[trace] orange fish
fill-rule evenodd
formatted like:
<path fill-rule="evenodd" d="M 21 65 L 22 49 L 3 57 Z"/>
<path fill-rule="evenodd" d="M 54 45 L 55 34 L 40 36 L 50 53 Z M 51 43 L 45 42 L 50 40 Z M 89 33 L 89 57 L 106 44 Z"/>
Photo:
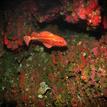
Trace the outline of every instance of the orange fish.
<path fill-rule="evenodd" d="M 30 41 L 35 40 L 42 42 L 45 47 L 50 48 L 54 46 L 62 47 L 67 45 L 67 43 L 64 38 L 61 37 L 57 35 L 47 31 L 43 31 L 39 33 L 34 32 L 30 35 L 32 36 L 24 36 L 24 40 L 27 46 L 29 45 Z"/>

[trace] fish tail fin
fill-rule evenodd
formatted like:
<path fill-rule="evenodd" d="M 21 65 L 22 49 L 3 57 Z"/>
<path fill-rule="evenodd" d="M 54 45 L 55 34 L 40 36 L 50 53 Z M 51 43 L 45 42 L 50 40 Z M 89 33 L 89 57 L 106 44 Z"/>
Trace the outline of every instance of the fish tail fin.
<path fill-rule="evenodd" d="M 29 36 L 24 36 L 24 38 L 23 38 L 27 46 L 28 46 L 31 40 L 31 37 Z"/>

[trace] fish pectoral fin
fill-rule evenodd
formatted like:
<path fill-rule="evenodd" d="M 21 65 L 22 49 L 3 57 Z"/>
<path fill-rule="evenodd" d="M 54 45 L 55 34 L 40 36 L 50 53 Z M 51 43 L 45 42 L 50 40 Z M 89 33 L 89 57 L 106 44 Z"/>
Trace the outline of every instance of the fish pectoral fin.
<path fill-rule="evenodd" d="M 47 43 L 43 43 L 45 47 L 50 48 L 53 46 Z"/>

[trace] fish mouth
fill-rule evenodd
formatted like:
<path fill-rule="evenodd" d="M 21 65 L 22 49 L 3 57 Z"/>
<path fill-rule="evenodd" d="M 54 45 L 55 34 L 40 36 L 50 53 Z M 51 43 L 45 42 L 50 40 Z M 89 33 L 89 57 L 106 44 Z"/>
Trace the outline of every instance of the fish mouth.
<path fill-rule="evenodd" d="M 67 43 L 64 39 L 63 46 L 67 46 Z"/>

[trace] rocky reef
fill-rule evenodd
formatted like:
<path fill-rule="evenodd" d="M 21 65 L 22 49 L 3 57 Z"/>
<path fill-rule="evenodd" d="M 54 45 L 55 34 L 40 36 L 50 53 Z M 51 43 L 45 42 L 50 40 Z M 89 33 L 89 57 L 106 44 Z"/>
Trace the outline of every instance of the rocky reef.
<path fill-rule="evenodd" d="M 45 0 L 43 3 L 43 0 L 23 0 L 23 2 L 18 0 L 13 2 L 9 2 L 8 7 L 0 9 L 0 107 L 91 107 L 89 106 L 96 107 L 107 107 L 107 31 L 106 33 L 107 25 L 107 21 L 106 14 L 102 14 L 107 10 L 100 11 L 102 10 L 97 0 L 79 0 L 76 3 L 75 0 L 53 0 L 56 2 L 49 2 L 52 0 Z M 54 46 L 50 48 L 45 47 L 41 42 L 31 41 L 28 47 L 23 39 L 24 35 L 30 35 L 34 32 L 40 32 L 42 31 L 48 31 L 60 36 L 66 40 L 68 46 L 62 47 Z"/>
<path fill-rule="evenodd" d="M 51 107 L 49 106 L 54 107 L 70 106 L 72 105 L 74 107 L 81 106 L 81 107 L 85 106 L 87 107 L 92 105 L 94 106 L 98 105 L 98 106 L 102 107 L 106 104 L 107 90 L 107 64 L 106 66 L 107 60 L 107 44 L 104 43 L 102 38 L 100 41 L 95 40 L 95 38 L 89 37 L 85 34 L 71 33 L 70 35 L 70 33 L 65 37 L 69 45 L 65 48 L 61 48 L 53 47 L 52 49 L 48 49 L 40 45 L 36 45 L 35 43 L 31 43 L 30 47 L 22 49 L 20 52 L 13 52 L 6 50 L 5 49 L 5 54 L 0 58 L 1 72 L 0 85 L 1 83 L 0 90 L 0 94 L 1 106 L 3 106 L 3 101 L 7 101 L 7 104 L 12 102 L 11 101 L 15 102 L 15 104 L 19 107 L 25 106 L 30 107 L 28 106 L 46 107 L 44 106 Z"/>

